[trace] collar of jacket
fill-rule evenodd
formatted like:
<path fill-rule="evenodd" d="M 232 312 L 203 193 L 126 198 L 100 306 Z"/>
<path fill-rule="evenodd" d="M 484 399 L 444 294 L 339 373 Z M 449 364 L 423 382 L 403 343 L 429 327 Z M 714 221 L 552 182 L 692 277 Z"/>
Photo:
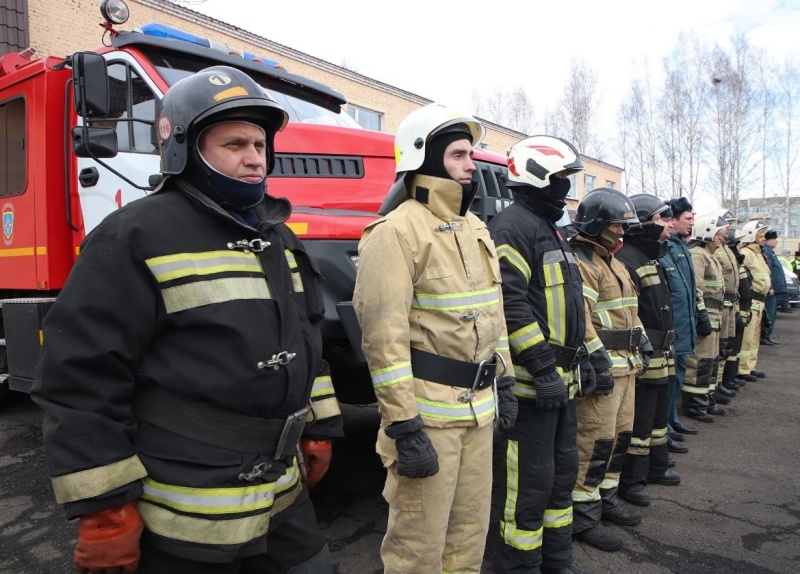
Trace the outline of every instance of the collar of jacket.
<path fill-rule="evenodd" d="M 466 208 L 462 214 L 462 209 L 465 200 L 463 186 L 454 180 L 440 178 L 419 174 L 415 174 L 410 181 L 410 196 L 427 207 L 433 213 L 443 219 L 448 220 L 458 216 L 464 216 L 477 190 L 476 185 L 472 185 L 471 194 L 467 197 Z"/>
<path fill-rule="evenodd" d="M 686 246 L 687 244 L 685 237 L 681 235 L 675 234 L 670 234 L 669 238 L 669 242 L 670 241 L 678 245 Z"/>
<path fill-rule="evenodd" d="M 660 241 L 649 239 L 639 236 L 625 235 L 624 240 L 625 244 L 635 246 L 642 250 L 647 257 L 653 260 L 662 258 L 668 251 L 668 246 L 664 243 Z"/>
<path fill-rule="evenodd" d="M 755 242 L 753 242 L 744 245 L 743 249 L 749 249 L 757 253 L 763 253 L 762 246 Z"/>
<path fill-rule="evenodd" d="M 291 214 L 292 210 L 290 202 L 283 198 L 278 198 L 265 194 L 263 200 L 254 207 L 258 215 L 260 221 L 268 225 L 274 225 L 286 222 Z M 240 225 L 245 225 L 237 220 L 218 204 L 196 187 L 186 180 L 182 178 L 176 178 L 173 180 L 176 187 L 182 192 L 206 206 L 208 208 L 234 221 Z"/>
<path fill-rule="evenodd" d="M 623 242 L 621 239 L 613 248 L 609 249 L 597 242 L 585 236 L 578 234 L 572 239 L 591 245 L 599 255 L 607 259 L 611 258 L 615 252 L 622 248 Z"/>
<path fill-rule="evenodd" d="M 526 186 L 522 187 L 514 187 L 510 188 L 515 203 L 518 203 L 530 211 L 554 223 L 558 222 L 562 216 L 565 203 L 559 207 L 549 202 L 539 194 L 537 194 L 537 189 L 531 186 Z"/>

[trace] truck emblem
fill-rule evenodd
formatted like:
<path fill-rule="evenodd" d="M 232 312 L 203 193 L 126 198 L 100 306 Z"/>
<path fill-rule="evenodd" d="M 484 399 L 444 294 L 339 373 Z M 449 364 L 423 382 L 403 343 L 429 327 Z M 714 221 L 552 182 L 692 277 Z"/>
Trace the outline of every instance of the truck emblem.
<path fill-rule="evenodd" d="M 7 203 L 2 206 L 2 216 L 3 238 L 5 245 L 11 245 L 13 240 L 14 212 L 13 204 Z"/>
<path fill-rule="evenodd" d="M 172 130 L 171 123 L 168 117 L 163 116 L 159 119 L 158 126 L 158 130 L 159 136 L 162 141 L 168 139 L 170 135 Z"/>
<path fill-rule="evenodd" d="M 231 77 L 225 74 L 221 74 L 212 74 L 209 78 L 210 83 L 219 86 L 229 85 L 232 81 Z"/>

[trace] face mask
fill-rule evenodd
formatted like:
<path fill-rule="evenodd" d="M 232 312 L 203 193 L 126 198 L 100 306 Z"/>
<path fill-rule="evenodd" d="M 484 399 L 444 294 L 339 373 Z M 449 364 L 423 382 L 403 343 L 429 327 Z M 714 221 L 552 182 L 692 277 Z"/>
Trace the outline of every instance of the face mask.
<path fill-rule="evenodd" d="M 620 239 L 620 235 L 614 232 L 607 226 L 602 229 L 600 236 L 601 244 L 609 249 L 615 247 Z"/>
<path fill-rule="evenodd" d="M 222 198 L 223 202 L 241 210 L 250 208 L 258 204 L 264 196 L 266 189 L 266 177 L 259 182 L 255 183 L 250 183 L 227 176 L 218 171 L 208 164 L 201 154 L 197 153 L 207 168 L 208 182 L 211 188 Z"/>
<path fill-rule="evenodd" d="M 558 201 L 563 201 L 569 193 L 571 187 L 570 180 L 565 178 L 558 178 L 551 175 L 549 179 L 550 185 L 546 188 L 549 189 L 549 194 L 552 199 Z"/>

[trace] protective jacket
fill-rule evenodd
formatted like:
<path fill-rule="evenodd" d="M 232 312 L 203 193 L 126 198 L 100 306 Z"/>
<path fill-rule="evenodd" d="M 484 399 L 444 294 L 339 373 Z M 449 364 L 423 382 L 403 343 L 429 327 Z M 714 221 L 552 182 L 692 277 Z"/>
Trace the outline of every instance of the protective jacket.
<path fill-rule="evenodd" d="M 615 257 L 625 265 L 638 294 L 638 315 L 646 331 L 654 350 L 649 359 L 649 366 L 640 379 L 640 384 L 665 384 L 669 381 L 670 367 L 675 362 L 672 358 L 671 345 L 674 341 L 672 304 L 669 284 L 659 259 L 665 255 L 668 249 L 666 245 L 658 241 L 639 236 L 626 235 L 622 247 L 615 253 Z"/>
<path fill-rule="evenodd" d="M 583 344 L 585 329 L 581 278 L 571 248 L 553 221 L 562 211 L 533 198 L 533 193 L 517 193 L 513 204 L 496 216 L 489 225 L 498 253 L 503 281 L 505 315 L 516 379 L 514 393 L 521 399 L 535 399 L 536 395 L 532 375 L 556 370 L 556 358 L 551 345 L 576 350 Z M 575 374 L 576 363 L 571 370 L 562 363 L 558 371 L 568 388 L 571 399 L 578 389 Z M 553 211 L 550 218 L 545 215 L 548 208 Z"/>
<path fill-rule="evenodd" d="M 478 390 L 470 400 L 464 400 L 466 389 L 414 377 L 412 365 L 412 349 L 472 364 L 491 359 L 495 352 L 499 352 L 507 364 L 507 375 L 513 375 L 504 318 L 500 274 L 497 255 L 486 225 L 467 210 L 462 215 L 462 187 L 456 181 L 415 174 L 409 198 L 383 218 L 366 227 L 359 245 L 359 267 L 353 301 L 362 331 L 362 349 L 366 357 L 384 424 L 407 420 L 420 414 L 426 426 L 443 427 L 485 426 L 494 422 L 495 402 L 491 386 Z M 393 449 L 395 444 L 381 431 L 377 447 Z"/>
<path fill-rule="evenodd" d="M 585 337 L 587 350 L 592 356 L 604 350 L 611 358 L 611 372 L 614 377 L 634 374 L 642 368 L 642 362 L 637 352 L 629 349 L 610 349 L 606 347 L 598 334 L 605 330 L 627 330 L 643 326 L 638 316 L 638 306 L 636 289 L 625 266 L 615 258 L 611 250 L 589 240 L 578 234 L 570 240 L 583 281 L 583 295 L 587 320 Z"/>
<path fill-rule="evenodd" d="M 759 311 L 764 310 L 764 301 L 771 287 L 771 282 L 770 269 L 762 252 L 761 246 L 757 243 L 749 243 L 742 248 L 741 252 L 744 256 L 743 266 L 749 271 L 752 278 L 751 286 L 752 288 L 752 309 Z"/>
<path fill-rule="evenodd" d="M 689 250 L 683 237 L 673 233 L 669 238 L 668 245 L 669 251 L 662 257 L 661 263 L 666 273 L 671 291 L 673 314 L 673 325 L 678 335 L 674 345 L 676 355 L 688 355 L 694 353 L 697 338 L 696 329 L 697 300 L 695 278 L 691 257 Z"/>
<path fill-rule="evenodd" d="M 168 553 L 200 561 L 231 562 L 239 557 L 266 552 L 266 537 L 278 512 L 289 512 L 302 487 L 297 461 L 291 450 L 242 444 L 240 449 L 219 435 L 241 425 L 257 427 L 268 422 L 282 428 L 289 415 L 302 422 L 313 417 L 303 410 L 313 400 L 317 421 L 306 425 L 305 434 L 319 438 L 342 436 L 342 423 L 322 349 L 319 322 L 323 315 L 319 270 L 285 223 L 292 209 L 286 201 L 266 196 L 259 208 L 263 216 L 258 230 L 239 222 L 187 182 L 171 177 L 161 191 L 117 210 L 87 235 L 68 281 L 44 323 L 45 339 L 32 396 L 46 413 L 43 425 L 46 458 L 58 502 L 64 505 L 69 518 L 138 499 L 138 511 L 155 544 Z M 193 418 L 204 433 L 172 428 L 169 415 L 156 425 L 137 415 L 154 392 L 156 407 L 171 399 L 176 420 Z"/>
<path fill-rule="evenodd" d="M 723 307 L 724 282 L 722 268 L 717 258 L 713 255 L 718 247 L 712 242 L 698 242 L 694 241 L 689 244 L 695 275 L 695 280 L 697 288 L 697 310 L 707 310 L 712 327 L 716 331 L 720 330 L 721 311 Z"/>
<path fill-rule="evenodd" d="M 764 245 L 762 249 L 764 256 L 767 261 L 770 270 L 771 284 L 775 294 L 780 294 L 787 293 L 787 289 L 784 271 L 782 265 L 775 254 L 773 249 L 769 245 Z"/>
<path fill-rule="evenodd" d="M 714 253 L 714 257 L 718 260 L 722 269 L 724 282 L 724 291 L 723 298 L 725 307 L 734 307 L 739 298 L 738 294 L 739 288 L 739 273 L 738 269 L 739 265 L 736 255 L 724 242 Z"/>

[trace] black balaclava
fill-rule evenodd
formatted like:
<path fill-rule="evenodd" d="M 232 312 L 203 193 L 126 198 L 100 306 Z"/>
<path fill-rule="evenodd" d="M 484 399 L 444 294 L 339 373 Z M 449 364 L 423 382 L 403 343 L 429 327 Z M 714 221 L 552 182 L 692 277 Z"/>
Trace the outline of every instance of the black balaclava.
<path fill-rule="evenodd" d="M 472 143 L 472 134 L 464 123 L 459 123 L 447 127 L 433 135 L 426 147 L 425 157 L 423 163 L 415 172 L 420 174 L 454 181 L 444 166 L 444 152 L 450 144 L 461 139 L 466 139 Z M 478 187 L 473 183 L 462 185 L 462 199 L 459 214 L 463 216 L 468 209 L 474 198 Z"/>
<path fill-rule="evenodd" d="M 566 178 L 558 178 L 553 173 L 549 177 L 549 185 L 542 188 L 538 188 L 528 185 L 509 185 L 514 200 L 518 201 L 533 211 L 542 215 L 553 223 L 559 221 L 563 215 L 563 210 L 566 205 L 565 200 L 571 188 L 570 180 Z"/>

